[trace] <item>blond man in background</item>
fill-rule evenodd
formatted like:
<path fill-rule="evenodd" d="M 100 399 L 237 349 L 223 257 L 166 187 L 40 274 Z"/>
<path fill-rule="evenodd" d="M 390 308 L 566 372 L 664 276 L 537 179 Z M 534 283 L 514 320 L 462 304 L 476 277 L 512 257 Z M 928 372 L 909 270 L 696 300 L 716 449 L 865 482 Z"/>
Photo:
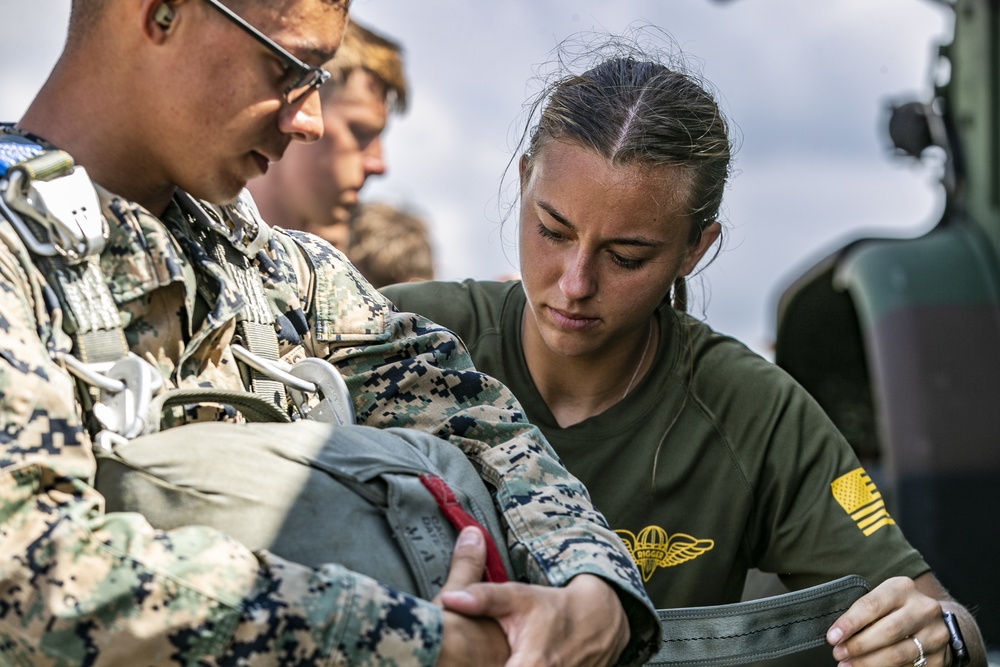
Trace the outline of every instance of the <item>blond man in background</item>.
<path fill-rule="evenodd" d="M 322 90 L 323 138 L 311 144 L 298 143 L 290 146 L 281 161 L 271 164 L 267 175 L 251 182 L 249 186 L 264 219 L 272 225 L 311 232 L 325 239 L 341 250 L 346 250 L 348 242 L 348 219 L 358 203 L 359 192 L 369 176 L 383 174 L 387 170 L 380 141 L 390 113 L 404 113 L 407 102 L 407 84 L 403 69 L 401 45 L 353 21 L 348 26 L 341 47 L 324 68 L 332 74 L 331 80 Z"/>

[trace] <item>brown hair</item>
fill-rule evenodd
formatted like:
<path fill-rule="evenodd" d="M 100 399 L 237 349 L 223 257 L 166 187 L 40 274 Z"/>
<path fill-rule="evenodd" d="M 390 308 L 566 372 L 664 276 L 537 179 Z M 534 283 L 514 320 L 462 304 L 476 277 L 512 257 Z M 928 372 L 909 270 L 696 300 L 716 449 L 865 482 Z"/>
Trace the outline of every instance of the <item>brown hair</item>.
<path fill-rule="evenodd" d="M 351 261 L 376 289 L 394 283 L 433 279 L 434 275 L 433 254 L 427 227 L 423 220 L 412 213 L 381 203 L 360 204 L 350 218 L 350 241 L 346 255 Z"/>

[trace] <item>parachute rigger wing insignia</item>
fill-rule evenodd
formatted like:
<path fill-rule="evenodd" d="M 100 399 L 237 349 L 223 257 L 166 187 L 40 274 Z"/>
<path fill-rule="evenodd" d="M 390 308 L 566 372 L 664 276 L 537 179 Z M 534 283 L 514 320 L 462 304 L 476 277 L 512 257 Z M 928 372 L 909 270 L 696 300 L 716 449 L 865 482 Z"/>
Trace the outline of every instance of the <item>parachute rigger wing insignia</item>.
<path fill-rule="evenodd" d="M 669 538 L 666 553 L 659 564 L 664 567 L 676 566 L 699 556 L 714 547 L 714 540 L 708 539 L 698 539 L 684 533 L 675 533 Z"/>
<path fill-rule="evenodd" d="M 667 534 L 663 529 L 657 526 L 647 526 L 636 535 L 627 530 L 616 530 L 626 543 L 632 557 L 642 574 L 644 581 L 648 581 L 665 556 L 666 556 Z"/>
<path fill-rule="evenodd" d="M 636 535 L 625 529 L 617 529 L 613 531 L 621 538 L 642 574 L 644 581 L 648 581 L 657 567 L 671 567 L 692 560 L 714 547 L 714 541 L 710 539 L 698 539 L 686 534 L 678 533 L 670 536 L 659 526 L 647 526 Z"/>
<path fill-rule="evenodd" d="M 648 581 L 658 564 L 658 557 L 650 558 L 648 553 L 642 549 L 642 540 L 644 531 L 640 531 L 640 535 L 638 537 L 630 531 L 626 529 L 616 529 L 614 532 L 621 538 L 633 560 L 639 568 L 642 574 L 644 581 Z"/>

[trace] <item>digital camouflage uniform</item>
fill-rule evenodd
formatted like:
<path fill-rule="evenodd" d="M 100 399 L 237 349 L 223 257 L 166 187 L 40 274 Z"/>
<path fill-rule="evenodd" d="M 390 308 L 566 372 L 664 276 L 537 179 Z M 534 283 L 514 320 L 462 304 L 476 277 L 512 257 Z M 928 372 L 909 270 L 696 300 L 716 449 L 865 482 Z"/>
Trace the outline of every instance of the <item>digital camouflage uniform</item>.
<path fill-rule="evenodd" d="M 194 526 L 158 533 L 137 514 L 103 514 L 103 499 L 90 485 L 96 471 L 90 436 L 82 424 L 72 378 L 54 359 L 70 347 L 61 325 L 62 312 L 11 225 L 0 219 L 0 626 L 0 664 L 9 665 L 420 664 L 435 664 L 442 635 L 441 611 L 428 602 L 395 591 L 332 563 L 312 571 L 265 552 L 253 553 L 215 530 Z M 632 636 L 622 662 L 640 662 L 655 647 L 658 628 L 637 570 L 580 485 L 557 462 L 538 430 L 526 423 L 512 395 L 501 384 L 473 370 L 468 354 L 453 334 L 416 315 L 397 313 L 332 247 L 309 235 L 273 230 L 266 249 L 255 257 L 276 322 L 282 359 L 293 362 L 308 355 L 329 359 L 342 372 L 354 398 L 359 424 L 416 428 L 449 440 L 464 450 L 493 489 L 507 526 L 512 562 L 520 580 L 558 586 L 580 573 L 597 574 L 616 586 L 629 618 Z M 205 251 L 205 234 L 173 203 L 160 221 L 137 205 L 102 191 L 101 202 L 111 235 L 99 261 L 123 321 L 130 349 L 160 369 L 167 387 L 243 388 L 231 350 L 235 314 L 244 306 L 240 291 Z M 201 409 L 184 420 L 233 419 L 224 410 Z"/>

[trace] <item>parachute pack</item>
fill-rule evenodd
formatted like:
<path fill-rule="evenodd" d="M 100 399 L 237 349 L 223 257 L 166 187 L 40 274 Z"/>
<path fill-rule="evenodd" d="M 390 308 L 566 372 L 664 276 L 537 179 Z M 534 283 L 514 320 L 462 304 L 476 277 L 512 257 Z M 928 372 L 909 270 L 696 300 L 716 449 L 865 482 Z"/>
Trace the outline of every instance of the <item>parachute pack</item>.
<path fill-rule="evenodd" d="M 324 359 L 308 358 L 292 366 L 279 361 L 277 336 L 252 259 L 265 244 L 268 232 L 249 197 L 223 209 L 212 208 L 179 191 L 177 201 L 192 219 L 221 234 L 230 243 L 216 253 L 226 270 L 238 273 L 249 306 L 238 316 L 237 329 L 246 346 L 233 345 L 234 356 L 244 365 L 249 390 L 181 389 L 163 391 L 160 372 L 128 349 L 119 314 L 98 261 L 108 233 L 96 191 L 86 172 L 65 151 L 47 150 L 27 136 L 0 133 L 0 218 L 11 224 L 57 296 L 64 312 L 64 331 L 73 339 L 73 353 L 56 360 L 78 379 L 78 397 L 92 432 L 98 464 L 95 488 L 105 496 L 107 511 L 140 511 L 156 528 L 171 529 L 194 524 L 215 527 L 254 549 L 267 549 L 292 561 L 312 566 L 335 562 L 401 590 L 430 600 L 445 582 L 458 530 L 468 525 L 480 525 L 488 540 L 487 581 L 506 581 L 512 574 L 505 546 L 505 533 L 489 490 L 458 446 L 412 429 L 378 429 L 356 425 L 352 400 L 338 371 Z M 162 413 L 175 406 L 201 403 L 228 404 L 243 414 L 248 424 L 205 422 L 159 430 Z M 299 415 L 295 422 L 282 407 L 287 394 Z"/>

